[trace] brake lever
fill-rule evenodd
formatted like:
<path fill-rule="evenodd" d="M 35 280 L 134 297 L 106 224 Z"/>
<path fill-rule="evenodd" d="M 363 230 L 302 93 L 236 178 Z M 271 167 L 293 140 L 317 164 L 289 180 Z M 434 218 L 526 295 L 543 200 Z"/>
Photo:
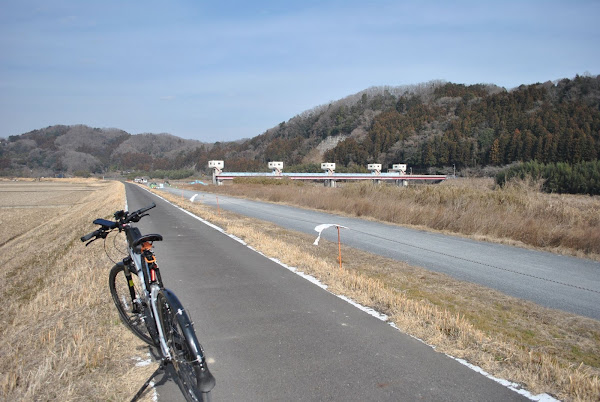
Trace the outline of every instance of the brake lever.
<path fill-rule="evenodd" d="M 86 247 L 90 244 L 96 240 L 100 238 L 106 239 L 106 236 L 107 238 L 109 232 L 108 231 L 104 231 L 95 236 L 95 238 L 94 238 L 85 244 Z"/>
<path fill-rule="evenodd" d="M 135 222 L 136 223 L 140 221 L 144 216 L 149 216 L 149 214 L 145 213 L 140 215 L 138 214 L 137 214 L 131 218 L 130 219 L 129 221 L 131 222 Z"/>

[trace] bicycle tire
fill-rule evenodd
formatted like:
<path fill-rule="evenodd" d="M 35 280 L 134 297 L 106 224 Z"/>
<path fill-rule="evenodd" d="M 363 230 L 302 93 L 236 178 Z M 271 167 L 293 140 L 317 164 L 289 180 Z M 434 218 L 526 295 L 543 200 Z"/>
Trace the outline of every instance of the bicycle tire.
<path fill-rule="evenodd" d="M 184 310 L 180 306 L 171 306 L 167 298 L 162 291 L 158 294 L 157 301 L 157 307 L 167 345 L 172 356 L 172 361 L 173 367 L 178 378 L 178 384 L 183 394 L 187 401 L 210 401 L 210 391 L 203 392 L 200 390 L 203 376 L 209 375 L 213 382 L 208 381 L 211 390 L 214 385 L 214 380 L 208 370 L 203 368 L 197 357 L 199 351 L 203 354 L 201 346 L 197 343 L 197 339 L 190 339 L 189 330 L 193 331 L 193 326 Z M 188 328 L 187 332 L 184 328 Z"/>
<path fill-rule="evenodd" d="M 112 297 L 122 322 L 139 338 L 146 343 L 153 346 L 155 344 L 149 332 L 145 321 L 145 317 L 142 306 L 137 307 L 139 311 L 134 311 L 134 306 L 131 300 L 131 297 L 128 286 L 123 263 L 114 266 L 111 270 L 109 276 L 109 286 Z M 134 273 L 130 271 L 134 286 L 135 294 L 138 299 L 141 292 L 140 278 Z"/>

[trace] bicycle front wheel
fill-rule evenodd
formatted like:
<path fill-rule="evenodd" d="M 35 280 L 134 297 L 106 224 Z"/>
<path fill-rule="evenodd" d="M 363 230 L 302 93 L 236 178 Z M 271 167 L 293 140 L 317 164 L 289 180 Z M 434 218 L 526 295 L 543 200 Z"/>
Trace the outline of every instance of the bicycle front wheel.
<path fill-rule="evenodd" d="M 134 294 L 133 298 L 128 284 L 128 280 L 125 274 L 125 268 L 123 264 L 117 264 L 111 270 L 109 276 L 109 286 L 112 297 L 121 319 L 134 334 L 149 345 L 155 344 L 148 330 L 146 323 L 146 319 L 145 308 L 142 304 L 140 295 L 142 290 L 139 277 L 134 273 L 130 271 L 131 279 L 131 283 Z"/>
<path fill-rule="evenodd" d="M 208 370 L 198 358 L 198 352 L 203 353 L 201 348 L 194 336 L 191 340 L 189 334 L 189 330 L 193 331 L 193 326 L 186 313 L 180 305 L 176 306 L 170 304 L 167 298 L 162 292 L 158 294 L 157 303 L 158 312 L 165 335 L 165 339 L 172 357 L 172 363 L 178 378 L 178 384 L 187 401 L 210 401 L 210 390 L 214 385 L 214 379 Z M 187 331 L 183 329 L 187 327 Z"/>

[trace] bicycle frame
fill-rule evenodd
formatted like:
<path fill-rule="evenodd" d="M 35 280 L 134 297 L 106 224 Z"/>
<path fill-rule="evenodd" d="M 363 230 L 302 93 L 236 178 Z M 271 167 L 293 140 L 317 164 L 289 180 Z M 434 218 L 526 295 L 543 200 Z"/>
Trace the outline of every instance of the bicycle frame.
<path fill-rule="evenodd" d="M 139 252 L 132 244 L 140 234 L 138 228 L 127 225 L 123 228 L 126 234 L 128 245 L 128 250 L 129 258 L 125 258 L 123 262 L 126 267 L 134 266 L 136 273 L 140 279 L 140 283 L 142 287 L 143 302 L 146 302 L 150 307 L 151 317 L 146 317 L 152 319 L 156 329 L 158 341 L 162 354 L 167 359 L 171 361 L 172 357 L 168 349 L 162 324 L 158 317 L 157 300 L 158 293 L 163 289 L 161 281 L 150 281 L 151 273 L 149 266 L 142 254 L 141 247 Z M 134 295 L 131 282 L 130 281 L 130 294 Z"/>

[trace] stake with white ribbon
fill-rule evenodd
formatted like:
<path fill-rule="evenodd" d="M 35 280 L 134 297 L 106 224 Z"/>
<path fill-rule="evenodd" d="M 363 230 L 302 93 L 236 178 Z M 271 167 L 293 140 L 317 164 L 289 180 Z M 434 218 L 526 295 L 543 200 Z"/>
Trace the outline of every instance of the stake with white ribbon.
<path fill-rule="evenodd" d="M 348 229 L 347 227 L 336 224 L 322 224 L 317 226 L 313 229 L 317 232 L 318 232 L 318 236 L 314 242 L 313 245 L 318 245 L 322 232 L 326 229 L 330 227 L 336 227 L 338 232 L 338 254 L 339 252 L 338 258 L 340 266 L 340 269 L 342 269 L 341 245 L 340 228 L 342 228 Z"/>

